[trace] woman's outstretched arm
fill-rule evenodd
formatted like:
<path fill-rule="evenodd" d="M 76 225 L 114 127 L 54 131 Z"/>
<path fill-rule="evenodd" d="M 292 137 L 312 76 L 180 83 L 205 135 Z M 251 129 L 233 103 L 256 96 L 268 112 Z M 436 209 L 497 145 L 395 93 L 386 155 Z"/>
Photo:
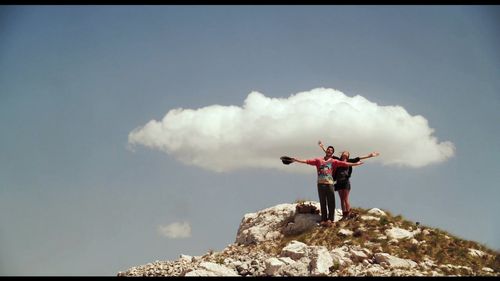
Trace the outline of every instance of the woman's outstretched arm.
<path fill-rule="evenodd" d="M 368 155 L 359 157 L 361 159 L 365 159 L 378 156 L 379 155 L 381 154 L 378 152 L 373 152 L 369 154 Z"/>
<path fill-rule="evenodd" d="M 318 144 L 322 150 L 326 153 L 326 149 L 325 149 L 323 144 L 321 140 L 320 141 L 319 139 Z"/>

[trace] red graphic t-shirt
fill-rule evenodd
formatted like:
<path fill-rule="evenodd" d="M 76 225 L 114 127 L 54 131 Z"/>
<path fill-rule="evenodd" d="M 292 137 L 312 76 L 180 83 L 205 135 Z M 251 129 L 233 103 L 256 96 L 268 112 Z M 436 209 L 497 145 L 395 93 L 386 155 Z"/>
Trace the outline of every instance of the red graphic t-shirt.
<path fill-rule="evenodd" d="M 347 163 L 336 159 L 331 158 L 325 161 L 323 158 L 315 158 L 313 159 L 306 160 L 307 164 L 316 166 L 317 170 L 317 176 L 318 174 L 317 183 L 320 184 L 334 184 L 333 175 L 337 167 L 348 167 Z"/>

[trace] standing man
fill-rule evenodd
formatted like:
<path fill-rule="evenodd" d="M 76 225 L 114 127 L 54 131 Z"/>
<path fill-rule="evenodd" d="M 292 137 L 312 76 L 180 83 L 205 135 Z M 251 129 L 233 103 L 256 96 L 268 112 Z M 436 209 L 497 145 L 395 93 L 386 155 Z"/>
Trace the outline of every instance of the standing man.
<path fill-rule="evenodd" d="M 304 160 L 293 158 L 293 161 L 305 164 L 316 166 L 318 178 L 317 179 L 317 186 L 320 204 L 322 218 L 320 224 L 323 226 L 330 226 L 334 220 L 335 205 L 334 184 L 333 176 L 337 167 L 348 167 L 361 165 L 364 162 L 359 161 L 355 163 L 351 163 L 334 159 L 332 157 L 334 150 L 333 146 L 329 146 L 326 151 L 326 154 L 324 158 L 317 158 Z"/>

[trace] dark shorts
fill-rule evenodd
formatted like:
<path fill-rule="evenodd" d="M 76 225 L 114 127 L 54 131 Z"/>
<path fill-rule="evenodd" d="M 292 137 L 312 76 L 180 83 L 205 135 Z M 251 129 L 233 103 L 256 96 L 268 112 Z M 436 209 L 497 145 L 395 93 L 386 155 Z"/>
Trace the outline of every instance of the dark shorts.
<path fill-rule="evenodd" d="M 340 181 L 335 183 L 334 188 L 335 191 L 344 190 L 351 190 L 351 188 L 350 181 Z"/>

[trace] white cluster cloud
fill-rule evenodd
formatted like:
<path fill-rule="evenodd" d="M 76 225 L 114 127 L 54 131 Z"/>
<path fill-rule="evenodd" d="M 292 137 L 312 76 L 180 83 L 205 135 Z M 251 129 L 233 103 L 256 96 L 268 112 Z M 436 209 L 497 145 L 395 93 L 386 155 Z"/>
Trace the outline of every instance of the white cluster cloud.
<path fill-rule="evenodd" d="M 338 156 L 342 150 L 349 150 L 352 156 L 364 155 L 374 151 L 381 152 L 380 156 L 369 161 L 378 161 L 383 164 L 419 167 L 443 161 L 454 155 L 455 147 L 450 141 L 439 142 L 433 134 L 435 129 L 430 128 L 426 119 L 421 115 L 412 116 L 401 106 L 381 106 L 358 95 L 350 97 L 337 90 L 324 88 L 317 88 L 310 91 L 297 93 L 287 98 L 269 98 L 258 92 L 251 92 L 246 98 L 242 107 L 213 105 L 197 109 L 172 109 L 159 121 L 153 120 L 129 133 L 128 142 L 132 147 L 138 144 L 163 151 L 186 164 L 198 166 L 212 171 L 221 172 L 242 168 L 270 168 L 310 172 L 296 163 L 285 167 L 278 158 L 283 155 L 306 159 L 324 155 L 317 145 L 317 140 L 322 140 L 325 145 L 333 145 Z"/>
<path fill-rule="evenodd" d="M 176 222 L 165 226 L 160 225 L 158 228 L 159 233 L 163 236 L 174 239 L 179 238 L 187 238 L 191 236 L 191 225 L 187 222 Z"/>

